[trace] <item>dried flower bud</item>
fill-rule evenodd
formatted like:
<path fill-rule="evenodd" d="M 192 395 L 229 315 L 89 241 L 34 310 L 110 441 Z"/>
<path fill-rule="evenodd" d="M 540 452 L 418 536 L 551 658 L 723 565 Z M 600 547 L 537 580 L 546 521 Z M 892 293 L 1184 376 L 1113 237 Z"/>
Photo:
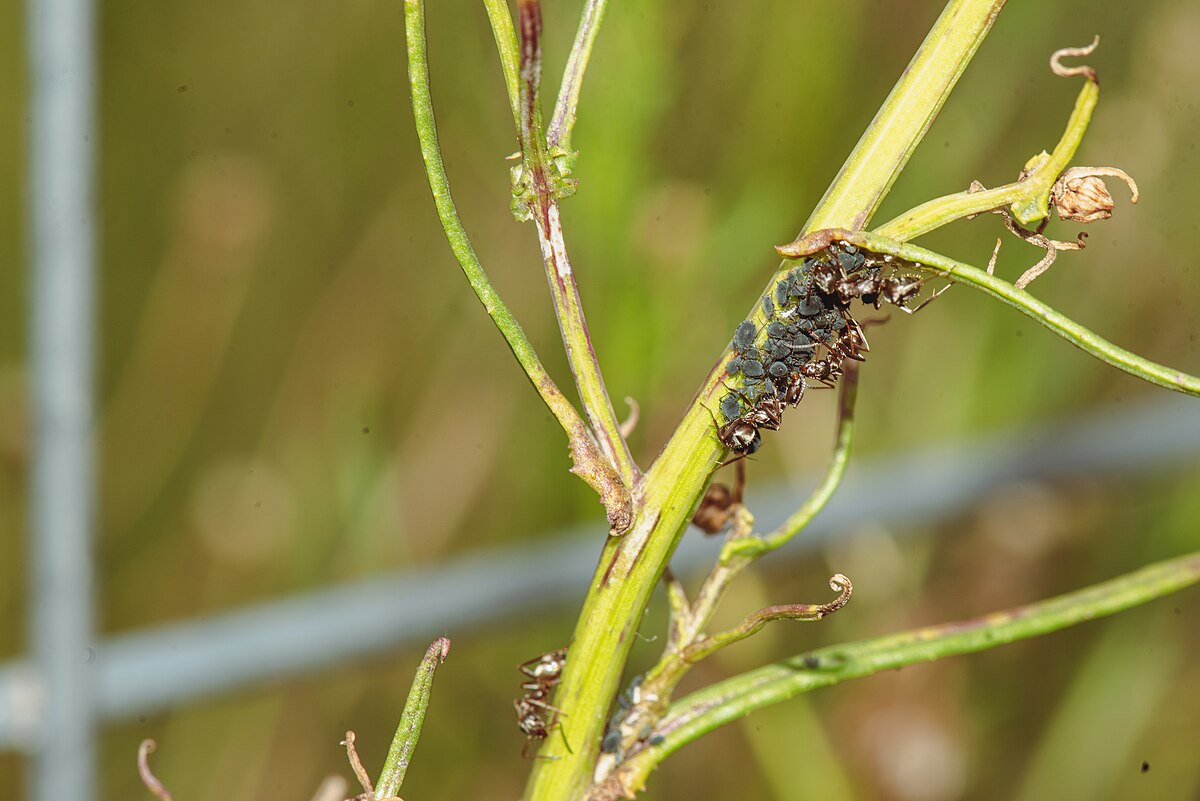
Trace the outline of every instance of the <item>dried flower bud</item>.
<path fill-rule="evenodd" d="M 1055 209 L 1061 219 L 1084 223 L 1111 218 L 1114 202 L 1102 179 L 1097 176 L 1087 176 L 1073 179 L 1065 183 L 1062 195 L 1055 198 Z"/>
<path fill-rule="evenodd" d="M 1051 190 L 1050 199 L 1061 219 L 1085 223 L 1111 218 L 1115 202 L 1100 175 L 1109 175 L 1120 178 L 1129 185 L 1132 195 L 1132 202 L 1136 203 L 1138 198 L 1137 187 L 1131 178 L 1122 171 L 1114 168 L 1072 168 L 1061 174 Z"/>

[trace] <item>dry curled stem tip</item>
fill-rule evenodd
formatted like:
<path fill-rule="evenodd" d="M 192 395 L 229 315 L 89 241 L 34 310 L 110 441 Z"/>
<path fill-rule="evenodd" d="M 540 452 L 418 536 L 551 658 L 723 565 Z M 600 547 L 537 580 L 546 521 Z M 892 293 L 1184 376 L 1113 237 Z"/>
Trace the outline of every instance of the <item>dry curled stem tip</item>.
<path fill-rule="evenodd" d="M 1012 233 L 1027 242 L 1045 250 L 1045 254 L 1042 259 L 1023 273 L 1014 283 L 1015 288 L 1023 289 L 1039 276 L 1046 272 L 1055 260 L 1058 252 L 1064 250 L 1082 250 L 1085 246 L 1086 232 L 1079 233 L 1075 241 L 1064 241 L 1051 239 L 1039 231 L 1032 231 L 1021 226 L 1007 209 L 997 209 L 993 211 L 1003 218 L 1006 228 Z M 994 270 L 994 263 L 988 266 Z"/>
<path fill-rule="evenodd" d="M 998 237 L 992 254 L 989 260 L 986 271 L 988 275 L 994 275 L 995 268 L 1002 242 L 1002 238 Z"/>
<path fill-rule="evenodd" d="M 1111 218 L 1114 202 L 1101 176 L 1115 177 L 1125 182 L 1131 193 L 1131 202 L 1137 204 L 1139 193 L 1135 181 L 1126 173 L 1120 169 L 1108 167 L 1073 167 L 1063 172 L 1051 188 L 1050 201 L 1061 219 L 1084 223 Z"/>
<path fill-rule="evenodd" d="M 148 756 L 156 750 L 158 744 L 152 739 L 145 739 L 139 744 L 137 759 L 139 775 L 144 786 L 156 797 L 162 801 L 173 801 L 173 796 L 151 770 L 148 763 Z"/>
<path fill-rule="evenodd" d="M 633 523 L 633 499 L 629 488 L 625 486 L 615 468 L 601 453 L 590 432 L 582 424 L 568 435 L 573 463 L 570 472 L 580 477 L 599 494 L 601 503 L 605 508 L 611 536 L 618 536 L 626 532 Z"/>
<path fill-rule="evenodd" d="M 1084 75 L 1091 81 L 1098 84 L 1097 72 L 1090 66 L 1082 65 L 1074 67 L 1064 67 L 1061 63 L 1061 59 L 1065 57 L 1074 57 L 1090 55 L 1098 45 L 1100 38 L 1097 34 L 1091 44 L 1085 47 L 1063 48 L 1054 52 L 1050 59 L 1050 68 L 1054 74 L 1063 77 L 1070 77 L 1080 75 Z"/>
<path fill-rule="evenodd" d="M 374 789 L 368 773 L 362 763 L 355 746 L 356 734 L 351 730 L 346 732 L 345 739 L 339 743 L 346 748 L 347 756 L 353 771 L 364 792 L 355 798 L 373 799 Z"/>
<path fill-rule="evenodd" d="M 624 399 L 629 408 L 629 413 L 626 419 L 619 426 L 620 433 L 623 438 L 628 438 L 636 428 L 640 418 L 640 407 L 636 399 L 627 395 Z"/>

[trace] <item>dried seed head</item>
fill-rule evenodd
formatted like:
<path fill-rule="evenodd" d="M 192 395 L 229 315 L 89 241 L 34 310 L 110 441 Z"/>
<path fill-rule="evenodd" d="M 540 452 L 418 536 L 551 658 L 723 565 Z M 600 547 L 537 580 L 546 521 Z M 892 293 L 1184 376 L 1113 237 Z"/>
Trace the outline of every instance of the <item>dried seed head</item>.
<path fill-rule="evenodd" d="M 1117 177 L 1126 182 L 1130 188 L 1133 202 L 1137 203 L 1138 193 L 1136 185 L 1130 177 L 1122 171 L 1114 168 L 1070 168 L 1060 176 L 1051 189 L 1050 198 L 1060 219 L 1085 223 L 1111 218 L 1114 201 L 1101 176 L 1106 175 Z"/>
<path fill-rule="evenodd" d="M 1055 209 L 1061 219 L 1084 223 L 1111 218 L 1114 202 L 1102 179 L 1095 175 L 1073 179 L 1065 183 L 1063 194 L 1055 199 Z"/>

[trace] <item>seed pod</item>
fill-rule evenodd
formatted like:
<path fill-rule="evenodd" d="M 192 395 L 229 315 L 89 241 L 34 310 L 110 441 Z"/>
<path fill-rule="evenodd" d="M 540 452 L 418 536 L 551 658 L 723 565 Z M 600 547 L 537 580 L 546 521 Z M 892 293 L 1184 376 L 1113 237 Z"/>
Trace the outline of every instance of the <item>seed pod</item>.
<path fill-rule="evenodd" d="M 1102 179 L 1094 175 L 1071 178 L 1063 183 L 1060 194 L 1054 198 L 1055 209 L 1061 219 L 1083 223 L 1110 218 L 1114 207 L 1114 201 Z"/>

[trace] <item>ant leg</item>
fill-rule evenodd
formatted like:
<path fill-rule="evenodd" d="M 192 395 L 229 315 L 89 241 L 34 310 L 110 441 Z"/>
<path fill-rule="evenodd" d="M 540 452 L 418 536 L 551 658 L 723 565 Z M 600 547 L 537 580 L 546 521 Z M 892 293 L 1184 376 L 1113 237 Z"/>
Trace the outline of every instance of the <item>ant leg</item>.
<path fill-rule="evenodd" d="M 946 285 L 933 293 L 925 300 L 916 306 L 910 309 L 906 307 L 900 307 L 901 310 L 909 314 L 915 314 L 942 295 L 948 289 L 953 286 L 953 282 Z M 945 273 L 940 274 L 945 276 Z"/>
<path fill-rule="evenodd" d="M 739 460 L 735 476 L 735 480 L 731 495 L 734 504 L 741 504 L 743 500 L 743 495 L 746 476 L 745 463 Z"/>
<path fill-rule="evenodd" d="M 745 453 L 741 453 L 731 459 L 718 463 L 717 468 L 722 468 L 739 462 L 744 459 L 748 458 L 749 454 Z"/>
<path fill-rule="evenodd" d="M 554 727 L 558 730 L 564 745 L 569 754 L 575 754 L 566 737 L 564 728 L 562 727 L 561 723 L 555 722 Z"/>
<path fill-rule="evenodd" d="M 864 352 L 870 352 L 869 344 L 866 337 L 864 328 L 855 318 L 847 316 L 847 322 L 848 326 L 853 328 L 855 338 L 861 343 L 861 350 Z"/>

